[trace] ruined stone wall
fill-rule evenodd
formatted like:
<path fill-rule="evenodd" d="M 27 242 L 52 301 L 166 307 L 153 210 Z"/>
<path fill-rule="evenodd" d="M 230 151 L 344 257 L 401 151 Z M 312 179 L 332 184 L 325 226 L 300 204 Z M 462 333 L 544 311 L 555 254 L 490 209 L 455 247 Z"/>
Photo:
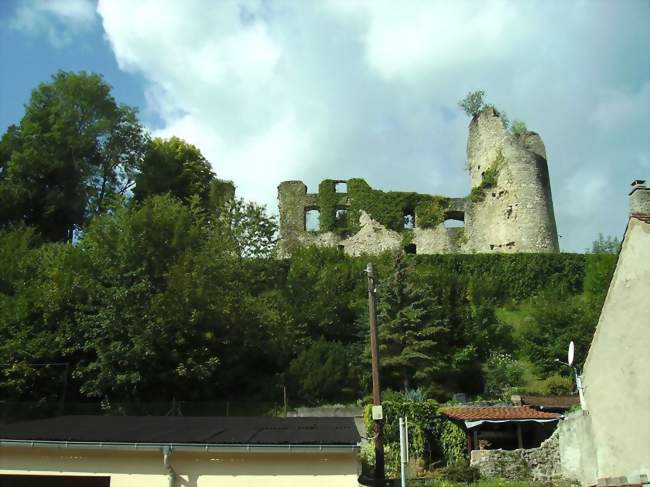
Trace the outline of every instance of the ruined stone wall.
<path fill-rule="evenodd" d="M 558 433 L 556 429 L 553 435 L 541 444 L 539 448 L 510 450 L 475 450 L 471 452 L 471 465 L 478 468 L 482 477 L 515 480 L 531 480 L 543 482 L 561 478 L 561 472 Z"/>
<path fill-rule="evenodd" d="M 335 183 L 344 181 L 323 181 L 319 193 L 308 193 L 305 185 L 299 181 L 282 182 L 278 188 L 280 215 L 280 256 L 288 256 L 298 246 L 313 245 L 336 246 L 349 255 L 356 256 L 404 248 L 419 254 L 452 253 L 527 252 L 558 252 L 559 248 L 544 144 L 538 134 L 530 132 L 517 136 L 510 133 L 495 110 L 488 107 L 470 122 L 467 152 L 472 192 L 466 198 L 451 198 L 395 192 L 383 193 L 394 196 L 395 201 L 416 202 L 422 212 L 428 201 L 434 206 L 427 216 L 415 214 L 415 229 L 396 228 L 394 212 L 391 219 L 382 218 L 381 205 L 352 212 L 350 217 L 355 219 L 345 232 L 334 232 L 330 227 L 313 232 L 306 231 L 305 216 L 307 210 L 317 209 L 329 212 L 322 217 L 329 225 L 334 217 L 330 213 L 336 209 L 350 210 L 357 200 L 354 193 L 333 193 Z M 444 219 L 464 221 L 464 227 L 446 228 Z M 370 188 L 361 180 L 349 180 L 362 183 L 364 194 L 377 191 Z M 414 208 L 403 207 L 399 211 L 413 212 Z M 379 223 L 386 220 L 391 228 Z"/>

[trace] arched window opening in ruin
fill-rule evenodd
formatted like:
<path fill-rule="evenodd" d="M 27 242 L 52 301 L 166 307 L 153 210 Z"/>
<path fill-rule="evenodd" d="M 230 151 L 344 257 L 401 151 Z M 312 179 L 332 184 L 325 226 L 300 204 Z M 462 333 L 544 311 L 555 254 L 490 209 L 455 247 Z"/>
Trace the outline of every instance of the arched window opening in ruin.
<path fill-rule="evenodd" d="M 320 230 L 320 210 L 316 208 L 310 208 L 305 210 L 305 230 L 315 232 Z"/>
<path fill-rule="evenodd" d="M 406 208 L 404 211 L 404 229 L 411 229 L 415 228 L 415 212 L 413 208 Z"/>
<path fill-rule="evenodd" d="M 335 192 L 338 193 L 347 193 L 347 182 L 337 182 L 335 185 Z"/>
<path fill-rule="evenodd" d="M 406 245 L 404 248 L 405 253 L 408 254 L 415 254 L 417 253 L 417 249 L 416 244 L 413 243 Z"/>
<path fill-rule="evenodd" d="M 465 226 L 464 217 L 464 212 L 460 211 L 449 211 L 445 213 L 445 217 L 444 224 L 445 228 L 457 228 L 461 227 L 461 228 Z"/>

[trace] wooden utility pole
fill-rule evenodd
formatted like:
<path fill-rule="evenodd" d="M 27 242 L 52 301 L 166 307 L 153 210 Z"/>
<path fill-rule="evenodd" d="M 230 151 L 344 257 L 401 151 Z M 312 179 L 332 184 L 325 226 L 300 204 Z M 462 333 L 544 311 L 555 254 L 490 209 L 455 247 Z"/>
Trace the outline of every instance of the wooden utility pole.
<path fill-rule="evenodd" d="M 381 406 L 381 388 L 379 370 L 379 351 L 377 327 L 376 314 L 376 302 L 373 263 L 369 263 L 366 270 L 368 275 L 368 297 L 371 351 L 372 373 L 373 399 L 373 405 L 377 406 Z M 383 438 L 383 419 L 374 419 L 375 468 L 375 480 L 377 486 L 383 486 L 385 482 L 385 472 Z"/>

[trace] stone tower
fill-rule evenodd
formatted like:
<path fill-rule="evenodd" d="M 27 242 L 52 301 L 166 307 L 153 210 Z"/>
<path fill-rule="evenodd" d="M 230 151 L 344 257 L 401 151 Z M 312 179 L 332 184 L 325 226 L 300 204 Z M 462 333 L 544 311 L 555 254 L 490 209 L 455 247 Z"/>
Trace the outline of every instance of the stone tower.
<path fill-rule="evenodd" d="M 479 253 L 558 252 L 559 248 L 544 144 L 539 135 L 530 131 L 514 134 L 507 130 L 497 111 L 490 107 L 483 110 L 470 122 L 467 149 L 468 166 L 472 189 L 470 195 L 461 198 L 392 191 L 386 192 L 374 189 L 360 178 L 346 181 L 326 180 L 320 184 L 318 193 L 307 193 L 307 187 L 300 181 L 285 181 L 278 186 L 280 217 L 279 255 L 287 256 L 299 245 L 335 246 L 349 255 L 373 254 L 402 249 L 409 253 L 425 254 L 446 253 Z M 308 229 L 306 215 L 318 212 L 320 227 Z"/>
<path fill-rule="evenodd" d="M 466 224 L 468 243 L 466 251 L 475 252 L 503 251 L 522 252 L 558 252 L 559 247 L 544 143 L 538 133 L 528 132 L 515 136 L 505 128 L 502 120 L 493 108 L 487 108 L 470 122 L 467 153 L 472 192 L 466 215 Z"/>

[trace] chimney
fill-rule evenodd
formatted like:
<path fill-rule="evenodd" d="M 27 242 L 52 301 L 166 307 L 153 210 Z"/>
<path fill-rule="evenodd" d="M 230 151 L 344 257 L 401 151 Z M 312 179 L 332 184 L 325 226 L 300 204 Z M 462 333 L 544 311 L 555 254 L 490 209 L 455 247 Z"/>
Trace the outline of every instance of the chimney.
<path fill-rule="evenodd" d="M 630 214 L 650 214 L 650 188 L 646 187 L 645 180 L 635 180 L 631 184 L 632 188 L 629 194 L 630 210 Z"/>

